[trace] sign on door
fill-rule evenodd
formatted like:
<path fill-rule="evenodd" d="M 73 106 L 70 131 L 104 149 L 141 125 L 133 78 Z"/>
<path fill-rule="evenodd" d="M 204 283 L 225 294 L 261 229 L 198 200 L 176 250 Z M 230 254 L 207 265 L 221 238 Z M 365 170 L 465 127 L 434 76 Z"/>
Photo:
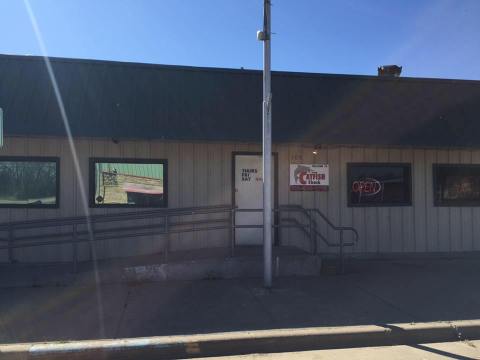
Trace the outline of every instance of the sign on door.
<path fill-rule="evenodd" d="M 235 173 L 235 205 L 237 209 L 257 209 L 260 211 L 252 212 L 236 212 L 235 221 L 237 225 L 263 225 L 263 191 L 263 180 L 262 155 L 235 155 L 234 159 Z M 263 245 L 263 230 L 260 226 L 259 228 L 239 228 L 235 230 L 235 239 L 236 245 Z M 274 174 L 274 169 L 272 169 L 272 174 Z"/>

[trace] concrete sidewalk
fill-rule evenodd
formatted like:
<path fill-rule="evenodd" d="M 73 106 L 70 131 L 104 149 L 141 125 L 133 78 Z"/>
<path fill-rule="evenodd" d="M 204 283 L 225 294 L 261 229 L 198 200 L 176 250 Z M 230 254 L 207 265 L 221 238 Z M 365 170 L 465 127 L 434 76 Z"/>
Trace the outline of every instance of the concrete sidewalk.
<path fill-rule="evenodd" d="M 275 279 L 275 289 L 267 291 L 262 288 L 260 279 L 230 280 L 208 280 L 192 282 L 125 284 L 103 284 L 98 289 L 95 285 L 10 288 L 0 288 L 0 343 L 107 338 L 120 338 L 288 328 L 404 323 L 480 319 L 480 288 L 477 284 L 480 265 L 478 260 L 418 260 L 414 261 L 361 261 L 354 263 L 349 274 L 338 276 L 283 278 Z"/>
<path fill-rule="evenodd" d="M 198 360 L 267 360 L 273 359 L 280 360 L 289 360 L 293 359 L 300 360 L 387 360 L 443 360 L 447 359 L 470 360 L 480 359 L 480 341 L 472 341 L 470 342 L 459 342 L 435 343 L 412 345 L 405 345 L 378 347 L 371 347 L 340 349 L 333 349 L 283 353 L 258 354 L 231 356 L 220 357 L 198 358 Z"/>

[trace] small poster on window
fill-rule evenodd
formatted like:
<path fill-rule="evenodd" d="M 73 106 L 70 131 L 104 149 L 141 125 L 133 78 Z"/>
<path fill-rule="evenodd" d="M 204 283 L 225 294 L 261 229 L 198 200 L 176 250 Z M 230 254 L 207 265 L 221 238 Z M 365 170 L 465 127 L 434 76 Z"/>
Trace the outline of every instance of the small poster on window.
<path fill-rule="evenodd" d="M 329 169 L 328 164 L 290 164 L 290 190 L 295 191 L 327 191 L 329 184 Z"/>

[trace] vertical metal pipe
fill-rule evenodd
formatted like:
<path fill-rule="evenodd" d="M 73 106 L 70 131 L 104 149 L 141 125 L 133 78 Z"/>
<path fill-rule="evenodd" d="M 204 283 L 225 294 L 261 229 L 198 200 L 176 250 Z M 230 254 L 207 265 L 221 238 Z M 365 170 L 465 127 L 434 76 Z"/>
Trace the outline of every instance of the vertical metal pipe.
<path fill-rule="evenodd" d="M 234 257 L 235 237 L 235 210 L 234 206 L 231 210 L 230 215 L 231 232 L 230 237 L 230 253 L 231 257 Z"/>
<path fill-rule="evenodd" d="M 96 258 L 97 260 L 96 251 L 96 243 L 95 226 L 95 222 L 92 221 L 90 217 L 87 217 L 87 227 L 89 226 L 90 227 L 90 231 L 88 232 L 92 235 L 90 235 L 89 250 L 90 259 L 93 263 L 94 268 L 96 265 Z"/>
<path fill-rule="evenodd" d="M 343 274 L 344 272 L 344 245 L 343 230 L 340 230 L 340 273 Z"/>
<path fill-rule="evenodd" d="M 77 252 L 78 243 L 77 224 L 74 224 L 73 227 L 73 241 L 74 239 L 73 246 L 73 250 L 72 248 L 73 255 L 72 253 L 73 261 L 73 273 L 76 274 L 77 272 L 78 254 L 77 256 L 78 250 Z"/>
<path fill-rule="evenodd" d="M 165 246 L 164 259 L 165 263 L 168 263 L 169 259 L 170 241 L 170 236 L 169 221 L 169 217 L 167 213 L 165 216 L 165 224 L 166 242 Z"/>
<path fill-rule="evenodd" d="M 271 110 L 272 110 L 271 97 L 271 17 L 270 0 L 264 0 L 264 23 L 263 27 L 264 37 L 264 55 L 263 88 L 263 195 L 264 211 L 263 215 L 264 223 L 264 286 L 268 288 L 272 287 L 272 127 Z"/>
<path fill-rule="evenodd" d="M 9 261 L 10 263 L 14 263 L 14 262 L 13 247 L 12 249 L 14 238 L 14 231 L 12 227 L 10 227 L 8 231 L 8 255 Z"/>
<path fill-rule="evenodd" d="M 311 213 L 309 217 L 308 216 L 309 222 L 309 229 L 311 245 L 311 250 L 313 255 L 316 255 L 316 235 L 313 230 L 313 226 L 312 215 Z M 307 214 L 309 214 L 308 211 Z"/>

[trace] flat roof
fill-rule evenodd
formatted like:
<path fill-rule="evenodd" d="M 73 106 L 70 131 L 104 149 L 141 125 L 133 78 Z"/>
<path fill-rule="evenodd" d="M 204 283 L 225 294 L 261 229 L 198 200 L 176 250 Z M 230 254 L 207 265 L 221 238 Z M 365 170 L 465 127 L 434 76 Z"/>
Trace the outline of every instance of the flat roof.
<path fill-rule="evenodd" d="M 232 69 L 146 64 L 93 60 L 50 58 L 73 136 L 127 139 L 155 139 L 213 141 L 260 142 L 262 133 L 262 72 L 257 70 Z M 299 142 L 315 144 L 388 145 L 405 146 L 475 147 L 480 145 L 480 81 L 468 80 L 394 77 L 286 72 L 272 72 L 273 142 Z M 65 129 L 43 57 L 34 56 L 0 55 L 0 107 L 4 108 L 5 135 L 36 136 L 66 136 Z"/>

